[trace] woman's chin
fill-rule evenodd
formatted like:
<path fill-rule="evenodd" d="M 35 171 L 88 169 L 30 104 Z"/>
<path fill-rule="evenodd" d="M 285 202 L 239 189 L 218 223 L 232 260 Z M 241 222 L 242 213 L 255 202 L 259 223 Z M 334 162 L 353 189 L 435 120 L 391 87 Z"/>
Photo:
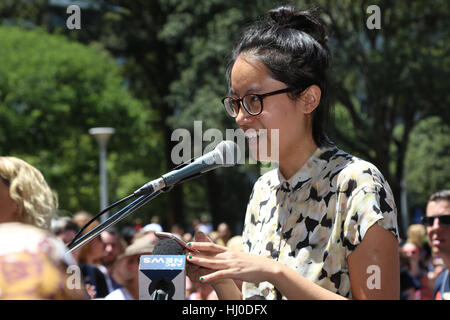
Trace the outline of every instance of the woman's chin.
<path fill-rule="evenodd" d="M 250 157 L 255 161 L 264 162 L 262 163 L 274 162 L 278 162 L 278 159 L 275 158 L 271 156 L 270 151 L 271 150 L 267 151 L 268 150 L 261 148 L 256 147 L 258 146 L 251 147 L 253 146 L 249 146 L 250 150 Z"/>

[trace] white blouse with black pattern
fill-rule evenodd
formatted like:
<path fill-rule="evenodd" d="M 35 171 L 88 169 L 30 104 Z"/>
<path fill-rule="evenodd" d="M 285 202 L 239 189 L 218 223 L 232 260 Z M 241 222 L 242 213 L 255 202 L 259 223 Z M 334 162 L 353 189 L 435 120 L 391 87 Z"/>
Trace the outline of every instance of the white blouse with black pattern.
<path fill-rule="evenodd" d="M 260 177 L 254 186 L 247 209 L 243 235 L 244 250 L 250 253 L 275 259 L 296 271 L 309 280 L 329 290 L 345 297 L 351 297 L 351 290 L 347 258 L 363 239 L 367 230 L 375 223 L 391 232 L 398 238 L 397 214 L 392 191 L 377 168 L 369 163 L 342 151 L 335 147 L 318 148 L 298 172 L 289 180 L 284 179 L 278 169 L 272 170 Z M 243 282 L 243 299 L 286 299 L 268 282 L 262 282 L 258 284 Z"/>

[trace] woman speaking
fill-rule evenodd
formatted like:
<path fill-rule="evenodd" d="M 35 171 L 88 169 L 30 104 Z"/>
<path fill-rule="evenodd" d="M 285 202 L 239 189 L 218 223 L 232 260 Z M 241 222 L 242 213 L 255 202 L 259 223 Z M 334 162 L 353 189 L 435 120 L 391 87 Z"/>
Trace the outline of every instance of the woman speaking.
<path fill-rule="evenodd" d="M 327 75 L 330 67 L 331 55 L 328 48 L 325 28 L 317 10 L 299 11 L 290 5 L 269 10 L 264 21 L 258 21 L 245 29 L 234 49 L 228 71 L 229 95 L 222 100 L 226 111 L 246 134 L 253 156 L 258 158 L 258 149 L 266 147 L 269 155 L 277 153 L 279 167 L 260 177 L 255 184 L 247 207 L 243 235 L 244 253 L 212 243 L 205 235 L 198 233 L 191 247 L 200 253 L 188 253 L 188 274 L 191 280 L 212 284 L 220 299 L 396 299 L 400 296 L 397 222 L 396 209 L 391 189 L 379 170 L 373 165 L 339 149 L 330 141 L 325 132 L 329 112 Z M 277 150 L 271 150 L 275 131 L 278 135 Z M 244 281 L 241 292 L 233 280 Z"/>

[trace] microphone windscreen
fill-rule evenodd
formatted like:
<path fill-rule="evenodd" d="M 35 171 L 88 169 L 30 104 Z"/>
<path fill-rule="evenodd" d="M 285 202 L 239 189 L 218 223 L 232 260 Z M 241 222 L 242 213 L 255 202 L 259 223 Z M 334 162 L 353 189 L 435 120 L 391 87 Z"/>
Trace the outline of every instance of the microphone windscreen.
<path fill-rule="evenodd" d="M 157 242 L 154 249 L 152 254 L 155 255 L 183 255 L 183 249 L 175 240 L 171 239 L 162 239 Z"/>

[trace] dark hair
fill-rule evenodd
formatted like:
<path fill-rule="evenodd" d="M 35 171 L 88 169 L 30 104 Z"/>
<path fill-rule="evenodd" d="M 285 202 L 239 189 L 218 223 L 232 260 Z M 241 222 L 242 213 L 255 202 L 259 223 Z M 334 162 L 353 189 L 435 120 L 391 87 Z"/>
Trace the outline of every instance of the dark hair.
<path fill-rule="evenodd" d="M 428 202 L 430 202 L 434 201 L 434 202 L 438 201 L 442 201 L 442 200 L 446 201 L 450 201 L 450 190 L 442 190 L 432 194 L 429 199 Z"/>
<path fill-rule="evenodd" d="M 73 221 L 70 218 L 66 217 L 62 217 L 55 221 L 54 224 L 51 229 L 52 233 L 57 236 L 64 232 L 65 231 L 73 231 L 76 233 L 80 230 L 79 226 Z"/>
<path fill-rule="evenodd" d="M 121 236 L 118 230 L 113 227 L 111 227 L 106 230 L 103 231 L 106 232 L 113 236 L 118 237 L 120 237 Z"/>
<path fill-rule="evenodd" d="M 238 56 L 242 53 L 249 53 L 260 59 L 270 72 L 271 77 L 286 84 L 290 88 L 294 89 L 291 95 L 292 98 L 298 97 L 306 88 L 314 84 L 321 88 L 321 101 L 313 113 L 312 128 L 314 140 L 318 146 L 332 145 L 325 132 L 330 113 L 330 106 L 328 96 L 328 77 L 327 72 L 331 63 L 331 55 L 327 45 L 327 36 L 324 22 L 320 19 L 320 13 L 318 9 L 299 11 L 293 6 L 282 6 L 277 8 L 270 10 L 264 18 L 251 25 L 244 30 L 233 50 L 231 59 L 227 71 L 227 79 L 229 87 L 231 87 L 231 71 Z"/>

